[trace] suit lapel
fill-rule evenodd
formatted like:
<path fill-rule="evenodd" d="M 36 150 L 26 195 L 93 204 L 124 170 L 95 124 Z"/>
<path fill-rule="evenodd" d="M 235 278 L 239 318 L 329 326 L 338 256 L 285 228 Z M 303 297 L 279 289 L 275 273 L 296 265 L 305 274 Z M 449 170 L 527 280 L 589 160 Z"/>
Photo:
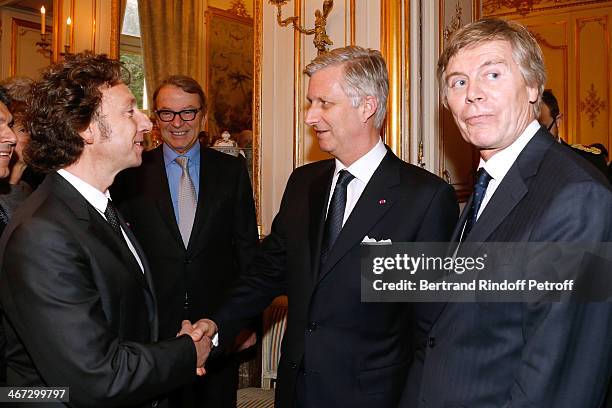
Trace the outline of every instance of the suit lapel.
<path fill-rule="evenodd" d="M 90 216 L 90 229 L 95 236 L 108 245 L 118 258 L 123 260 L 126 267 L 134 276 L 139 283 L 148 291 L 149 286 L 137 261 L 127 245 L 124 239 L 118 235 L 110 226 L 106 220 L 99 214 L 97 210 L 88 204 Z M 122 222 L 124 231 L 128 229 L 124 222 Z M 131 241 L 134 243 L 135 239 Z"/>
<path fill-rule="evenodd" d="M 451 242 L 459 242 L 461 238 L 461 234 L 465 225 L 473 199 L 473 195 L 470 195 L 468 200 L 462 211 L 458 221 L 451 237 Z"/>
<path fill-rule="evenodd" d="M 553 142 L 543 129 L 541 128 L 525 147 L 516 160 L 500 184 L 487 205 L 466 240 L 474 242 L 485 242 L 489 237 L 500 225 L 528 192 L 528 187 L 527 180 L 535 175 L 544 156 L 546 151 Z"/>
<path fill-rule="evenodd" d="M 126 267 L 136 278 L 139 283 L 148 290 L 148 286 L 137 262 L 124 240 L 120 237 L 116 233 L 98 211 L 67 181 L 57 173 L 53 173 L 48 176 L 54 184 L 54 189 L 57 193 L 57 197 L 61 199 L 73 212 L 78 220 L 83 222 L 95 237 L 112 251 L 118 259 L 125 261 Z"/>
<path fill-rule="evenodd" d="M 161 147 L 151 152 L 152 157 L 151 164 L 152 172 L 145 172 L 152 175 L 146 182 L 149 184 L 162 218 L 172 235 L 182 246 L 183 244 L 179 229 L 177 224 L 168 183 L 163 154 L 163 148 Z"/>
<path fill-rule="evenodd" d="M 137 239 L 125 222 L 120 213 L 119 215 L 120 221 L 121 221 L 122 227 L 132 244 L 141 261 L 144 271 L 142 275 L 146 282 L 147 291 L 145 291 L 145 298 L 147 301 L 147 306 L 149 313 L 149 320 L 151 331 L 151 341 L 158 341 L 158 332 L 157 307 L 154 286 L 150 268 L 146 256 Z"/>
<path fill-rule="evenodd" d="M 487 205 L 474 225 L 466 240 L 474 242 L 484 242 L 497 228 L 520 201 L 528 191 L 523 179 L 515 165 L 508 172 L 498 187 L 490 201 Z"/>
<path fill-rule="evenodd" d="M 326 261 L 319 275 L 319 280 L 324 278 L 339 260 L 356 245 L 360 243 L 368 232 L 393 205 L 397 200 L 398 191 L 392 187 L 399 185 L 399 172 L 396 161 L 397 157 L 389 151 L 373 175 L 351 213 L 329 253 Z"/>
<path fill-rule="evenodd" d="M 195 216 L 188 247 L 189 253 L 194 250 L 193 245 L 197 242 L 199 247 L 205 245 L 205 242 L 197 239 L 199 235 L 207 223 L 208 219 L 208 213 L 214 195 L 207 192 L 220 191 L 217 185 L 220 181 L 218 176 L 219 172 L 214 170 L 215 164 L 212 156 L 208 154 L 206 148 L 200 145 L 200 162 L 199 189 L 196 213 Z"/>
<path fill-rule="evenodd" d="M 314 277 L 318 276 L 319 272 L 321 249 L 327 206 L 327 202 L 329 201 L 330 189 L 335 168 L 335 160 L 329 160 L 329 166 L 325 168 L 317 178 L 312 182 L 309 193 L 309 232 L 311 255 L 311 268 Z"/>

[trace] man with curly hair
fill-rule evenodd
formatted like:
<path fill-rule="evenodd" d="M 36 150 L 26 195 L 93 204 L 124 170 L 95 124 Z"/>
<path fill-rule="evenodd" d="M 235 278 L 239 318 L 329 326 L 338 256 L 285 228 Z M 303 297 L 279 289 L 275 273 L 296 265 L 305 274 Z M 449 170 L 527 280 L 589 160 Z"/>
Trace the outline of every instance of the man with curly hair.
<path fill-rule="evenodd" d="M 149 268 L 143 252 L 112 203 L 108 190 L 118 171 L 141 164 L 143 134 L 151 130 L 151 122 L 137 109 L 134 97 L 128 89 L 121 64 L 102 55 L 84 53 L 65 58 L 63 62 L 50 67 L 33 87 L 31 106 L 24 120 L 32 139 L 24 154 L 33 167 L 48 174 L 43 184 L 26 200 L 5 231 L 1 245 L 0 298 L 5 311 L 4 325 L 7 332 L 7 383 L 12 386 L 69 387 L 70 405 L 76 407 L 116 407 L 158 406 L 157 396 L 191 381 L 196 373 L 201 374 L 211 346 L 208 337 L 196 342 L 186 332 L 173 339 L 157 343 L 158 331 L 156 303 Z"/>

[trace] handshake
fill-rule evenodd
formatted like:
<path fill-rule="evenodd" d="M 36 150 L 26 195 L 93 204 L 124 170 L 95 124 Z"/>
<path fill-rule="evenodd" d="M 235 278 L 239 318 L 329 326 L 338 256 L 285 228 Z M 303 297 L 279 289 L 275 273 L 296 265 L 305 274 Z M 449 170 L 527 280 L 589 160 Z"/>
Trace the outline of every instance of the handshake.
<path fill-rule="evenodd" d="M 191 337 L 195 345 L 197 356 L 197 361 L 196 374 L 199 376 L 203 376 L 206 372 L 204 366 L 207 359 L 213 346 L 212 341 L 213 336 L 217 333 L 217 325 L 212 321 L 208 319 L 202 319 L 193 324 L 187 320 L 183 320 L 181 329 L 177 336 L 178 337 L 185 334 Z"/>

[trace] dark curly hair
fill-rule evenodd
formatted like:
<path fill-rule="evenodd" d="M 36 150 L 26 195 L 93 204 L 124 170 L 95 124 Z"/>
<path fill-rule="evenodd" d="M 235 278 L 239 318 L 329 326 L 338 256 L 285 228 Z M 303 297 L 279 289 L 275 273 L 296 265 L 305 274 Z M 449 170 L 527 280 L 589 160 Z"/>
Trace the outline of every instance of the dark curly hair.
<path fill-rule="evenodd" d="M 7 107 L 8 109 L 11 104 L 12 100 L 8 93 L 6 88 L 2 86 L 0 86 L 0 102 L 4 103 Z"/>
<path fill-rule="evenodd" d="M 11 100 L 9 109 L 13 116 L 14 121 L 22 123 L 29 103 L 30 94 L 34 81 L 30 78 L 22 76 L 13 76 L 15 77 L 10 77 L 0 82 L 0 86 L 4 88 Z"/>
<path fill-rule="evenodd" d="M 91 121 L 95 119 L 102 100 L 102 87 L 116 85 L 120 83 L 129 83 L 129 73 L 119 61 L 111 59 L 103 54 L 98 55 L 86 50 L 86 52 L 68 56 L 61 62 L 53 65 L 45 70 L 41 80 L 35 83 L 32 89 L 30 109 L 26 112 L 24 123 L 32 139 L 25 150 L 25 159 L 35 170 L 48 173 L 72 164 L 80 157 L 84 147 L 84 140 L 78 133 L 87 129 Z"/>

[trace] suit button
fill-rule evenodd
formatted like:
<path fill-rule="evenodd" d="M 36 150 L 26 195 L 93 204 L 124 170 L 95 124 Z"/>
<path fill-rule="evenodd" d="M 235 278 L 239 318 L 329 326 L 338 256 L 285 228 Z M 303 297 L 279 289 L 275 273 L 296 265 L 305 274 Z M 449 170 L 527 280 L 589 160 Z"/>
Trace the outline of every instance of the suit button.
<path fill-rule="evenodd" d="M 429 337 L 427 343 L 430 348 L 434 348 L 436 344 L 435 337 Z"/>
<path fill-rule="evenodd" d="M 297 364 L 294 362 L 292 362 L 290 366 L 292 370 L 293 369 L 297 369 Z"/>
<path fill-rule="evenodd" d="M 187 258 L 184 260 L 184 264 L 189 264 L 191 263 L 191 259 Z"/>
<path fill-rule="evenodd" d="M 316 330 L 317 328 L 317 322 L 310 322 L 308 325 L 308 332 L 312 332 Z"/>
<path fill-rule="evenodd" d="M 157 408 L 158 406 L 158 401 L 156 400 L 152 402 L 151 405 L 152 408 Z"/>

